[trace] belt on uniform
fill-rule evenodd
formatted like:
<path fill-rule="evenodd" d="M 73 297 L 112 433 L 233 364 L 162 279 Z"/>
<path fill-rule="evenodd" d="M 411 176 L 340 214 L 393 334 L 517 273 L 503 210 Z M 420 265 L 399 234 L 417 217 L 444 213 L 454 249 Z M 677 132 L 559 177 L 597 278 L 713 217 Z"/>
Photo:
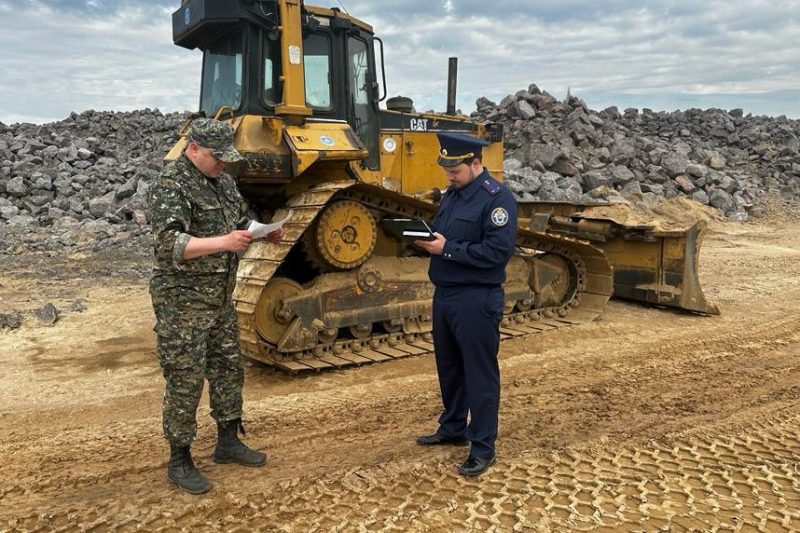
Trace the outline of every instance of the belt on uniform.
<path fill-rule="evenodd" d="M 436 286 L 436 290 L 445 293 L 455 292 L 474 289 L 487 289 L 502 288 L 502 285 L 498 285 L 492 284 L 493 285 L 481 284 L 469 284 L 467 285 L 456 285 L 440 286 Z"/>

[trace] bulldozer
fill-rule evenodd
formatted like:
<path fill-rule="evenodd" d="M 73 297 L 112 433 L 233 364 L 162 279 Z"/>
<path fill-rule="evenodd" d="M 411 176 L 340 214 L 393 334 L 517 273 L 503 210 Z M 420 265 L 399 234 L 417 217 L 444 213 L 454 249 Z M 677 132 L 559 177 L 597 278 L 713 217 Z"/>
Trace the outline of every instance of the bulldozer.
<path fill-rule="evenodd" d="M 428 258 L 422 250 L 387 231 L 382 221 L 390 217 L 433 220 L 446 176 L 437 164 L 437 132 L 462 132 L 487 140 L 482 162 L 493 176 L 503 180 L 503 125 L 477 122 L 455 112 L 457 61 L 450 58 L 446 113 L 418 113 L 408 97 L 387 98 L 383 43 L 368 24 L 339 9 L 308 6 L 302 0 L 184 0 L 172 16 L 173 40 L 179 46 L 203 51 L 199 113 L 193 114 L 228 121 L 235 130 L 234 144 L 245 160 L 229 168 L 258 221 L 286 220 L 281 244 L 253 243 L 241 257 L 233 296 L 238 318 L 242 351 L 250 358 L 292 373 L 365 364 L 432 352 L 431 301 L 434 289 L 427 276 Z M 684 231 L 658 232 L 647 226 L 631 226 L 591 214 L 591 205 L 520 203 L 516 252 L 508 265 L 501 338 L 529 335 L 592 320 L 603 312 L 611 295 L 703 313 L 718 312 L 704 299 L 695 270 L 703 229 L 698 225 Z M 178 158 L 186 145 L 190 117 L 166 159 Z"/>

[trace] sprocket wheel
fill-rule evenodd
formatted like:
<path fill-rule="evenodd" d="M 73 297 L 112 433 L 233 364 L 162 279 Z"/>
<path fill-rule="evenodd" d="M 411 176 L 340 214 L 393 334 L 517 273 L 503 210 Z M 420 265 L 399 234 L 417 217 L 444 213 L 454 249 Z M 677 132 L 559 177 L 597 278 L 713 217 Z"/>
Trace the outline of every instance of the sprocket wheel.
<path fill-rule="evenodd" d="M 347 200 L 342 200 L 326 206 L 315 223 L 304 236 L 304 247 L 310 259 L 323 271 L 353 269 L 365 263 L 373 253 L 377 238 L 377 226 L 374 218 L 367 208 L 358 202 Z"/>
<path fill-rule="evenodd" d="M 256 305 L 255 314 L 256 329 L 262 338 L 273 345 L 277 344 L 290 322 L 292 313 L 284 304 L 285 299 L 298 294 L 302 291 L 302 286 L 296 282 L 288 278 L 277 277 L 270 280 L 264 287 Z"/>

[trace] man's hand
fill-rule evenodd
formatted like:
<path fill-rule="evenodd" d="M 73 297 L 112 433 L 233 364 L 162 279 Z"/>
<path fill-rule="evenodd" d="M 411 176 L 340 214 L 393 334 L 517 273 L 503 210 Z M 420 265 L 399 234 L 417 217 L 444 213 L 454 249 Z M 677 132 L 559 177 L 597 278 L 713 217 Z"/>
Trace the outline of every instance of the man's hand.
<path fill-rule="evenodd" d="M 225 251 L 236 252 L 245 251 L 253 239 L 253 235 L 251 232 L 244 230 L 234 230 L 223 237 L 225 244 Z"/>
<path fill-rule="evenodd" d="M 441 234 L 435 231 L 432 236 L 436 237 L 432 240 L 415 240 L 414 244 L 426 250 L 432 255 L 442 255 L 444 246 L 446 242 L 446 238 Z"/>
<path fill-rule="evenodd" d="M 283 238 L 284 232 L 283 226 L 279 228 L 270 233 L 266 236 L 266 240 L 271 243 L 275 244 L 279 244 Z"/>
<path fill-rule="evenodd" d="M 210 237 L 190 237 L 183 251 L 182 258 L 186 260 L 194 259 L 221 252 L 239 252 L 245 250 L 251 242 L 253 237 L 251 232 L 244 230 L 234 230 L 228 234 L 220 236 Z"/>

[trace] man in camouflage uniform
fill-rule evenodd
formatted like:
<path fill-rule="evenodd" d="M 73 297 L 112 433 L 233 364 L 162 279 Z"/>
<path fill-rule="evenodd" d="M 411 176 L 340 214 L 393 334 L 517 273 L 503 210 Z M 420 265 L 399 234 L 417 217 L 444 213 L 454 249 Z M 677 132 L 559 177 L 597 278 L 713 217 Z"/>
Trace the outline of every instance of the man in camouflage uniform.
<path fill-rule="evenodd" d="M 163 429 L 170 446 L 167 478 L 187 492 L 201 494 L 211 489 L 211 483 L 195 468 L 189 448 L 196 435 L 196 412 L 204 385 L 204 379 L 208 379 L 211 414 L 218 426 L 218 441 L 213 456 L 215 462 L 257 467 L 266 464 L 266 455 L 249 448 L 240 441 L 237 432 L 241 427 L 243 374 L 235 309 L 231 299 L 238 262 L 237 252 L 244 251 L 252 240 L 252 234 L 242 229 L 247 225 L 244 201 L 233 179 L 223 172 L 225 163 L 242 160 L 233 145 L 233 128 L 227 124 L 213 119 L 200 119 L 192 123 L 187 147 L 181 157 L 167 164 L 149 190 L 150 219 L 152 223 L 156 266 L 149 286 L 156 317 L 157 353 L 166 383 L 163 407 Z M 267 238 L 272 242 L 279 242 L 283 231 L 278 229 Z"/>

